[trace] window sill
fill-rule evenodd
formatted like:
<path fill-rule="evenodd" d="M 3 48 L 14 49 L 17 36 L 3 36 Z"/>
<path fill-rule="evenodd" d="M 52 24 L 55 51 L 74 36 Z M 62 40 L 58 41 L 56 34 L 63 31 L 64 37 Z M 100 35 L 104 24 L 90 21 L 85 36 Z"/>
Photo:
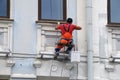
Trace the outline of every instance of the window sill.
<path fill-rule="evenodd" d="M 120 62 L 120 52 L 119 51 L 117 52 L 112 54 L 111 56 L 112 60 L 110 61 L 115 62 Z"/>
<path fill-rule="evenodd" d="M 120 27 L 120 24 L 108 24 L 105 26 L 110 27 Z"/>
<path fill-rule="evenodd" d="M 4 56 L 8 56 L 10 52 L 10 50 L 0 50 L 0 57 Z"/>
<path fill-rule="evenodd" d="M 54 24 L 58 24 L 58 22 L 63 23 L 65 23 L 65 21 L 56 21 L 58 20 L 54 21 L 44 20 L 39 20 L 35 22 L 38 24 L 45 23 Z"/>
<path fill-rule="evenodd" d="M 0 23 L 10 23 L 14 21 L 14 19 L 4 18 L 0 18 Z"/>

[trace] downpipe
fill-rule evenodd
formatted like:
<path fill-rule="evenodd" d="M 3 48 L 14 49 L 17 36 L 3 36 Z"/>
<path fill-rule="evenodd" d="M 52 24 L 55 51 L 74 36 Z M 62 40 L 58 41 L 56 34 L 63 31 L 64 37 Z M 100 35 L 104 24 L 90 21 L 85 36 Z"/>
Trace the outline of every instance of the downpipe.
<path fill-rule="evenodd" d="M 86 24 L 87 28 L 87 62 L 88 76 L 88 80 L 94 80 L 94 76 L 93 72 L 94 74 L 93 67 L 93 37 L 92 30 L 93 32 L 92 25 L 92 0 L 86 0 L 86 17 L 87 23 L 86 21 L 87 26 Z"/>

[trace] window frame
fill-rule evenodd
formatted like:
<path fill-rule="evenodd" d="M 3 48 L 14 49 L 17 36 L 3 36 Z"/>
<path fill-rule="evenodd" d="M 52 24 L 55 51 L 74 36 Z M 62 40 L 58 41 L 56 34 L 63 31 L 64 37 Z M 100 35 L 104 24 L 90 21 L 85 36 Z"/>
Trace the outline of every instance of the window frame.
<path fill-rule="evenodd" d="M 10 18 L 10 0 L 7 0 L 7 6 L 6 4 L 7 8 L 7 15 L 5 16 L 0 16 L 0 18 Z"/>
<path fill-rule="evenodd" d="M 107 20 L 108 18 L 107 24 L 109 25 L 106 25 L 112 27 L 110 26 L 114 27 L 112 26 L 119 27 L 120 25 L 120 23 L 111 22 L 111 7 L 110 3 L 111 5 L 111 0 L 108 0 L 107 3 Z"/>
<path fill-rule="evenodd" d="M 67 16 L 66 17 L 67 11 L 66 13 L 67 7 L 67 0 L 63 0 L 63 20 L 58 20 L 46 19 L 42 19 L 41 16 L 41 0 L 38 0 L 38 22 L 45 22 L 45 21 L 49 22 L 53 23 L 51 22 L 55 23 L 57 21 L 65 21 Z"/>

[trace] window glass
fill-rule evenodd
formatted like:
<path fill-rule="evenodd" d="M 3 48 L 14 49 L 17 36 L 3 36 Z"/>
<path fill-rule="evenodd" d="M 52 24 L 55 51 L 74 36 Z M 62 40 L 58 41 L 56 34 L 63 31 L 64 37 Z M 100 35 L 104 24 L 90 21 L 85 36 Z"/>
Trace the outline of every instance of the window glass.
<path fill-rule="evenodd" d="M 66 5 L 65 0 L 41 0 L 41 2 L 40 1 L 39 4 L 39 8 L 40 6 L 39 10 L 41 10 L 39 16 L 40 17 L 39 20 L 40 18 L 44 20 L 46 19 L 49 20 L 63 20 L 64 18 L 64 14 L 66 14 L 65 9 L 63 9 L 67 7 L 64 7 L 65 3 Z M 40 2 L 41 3 L 41 7 L 40 4 Z"/>
<path fill-rule="evenodd" d="M 6 17 L 7 15 L 7 0 L 0 0 L 0 17 Z"/>
<path fill-rule="evenodd" d="M 120 23 L 120 0 L 110 0 L 110 18 L 111 16 L 110 21 L 112 23 Z"/>

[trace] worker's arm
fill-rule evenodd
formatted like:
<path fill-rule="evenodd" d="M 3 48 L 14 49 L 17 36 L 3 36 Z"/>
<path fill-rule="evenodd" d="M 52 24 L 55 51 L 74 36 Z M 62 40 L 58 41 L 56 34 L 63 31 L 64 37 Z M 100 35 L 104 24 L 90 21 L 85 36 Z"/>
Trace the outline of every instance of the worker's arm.
<path fill-rule="evenodd" d="M 60 29 L 60 25 L 58 25 L 55 27 L 55 31 L 56 30 Z"/>
<path fill-rule="evenodd" d="M 58 26 L 57 27 L 56 25 L 55 30 L 58 30 Z"/>
<path fill-rule="evenodd" d="M 81 30 L 82 28 L 80 26 L 76 26 L 75 30 L 76 29 L 77 30 Z"/>

